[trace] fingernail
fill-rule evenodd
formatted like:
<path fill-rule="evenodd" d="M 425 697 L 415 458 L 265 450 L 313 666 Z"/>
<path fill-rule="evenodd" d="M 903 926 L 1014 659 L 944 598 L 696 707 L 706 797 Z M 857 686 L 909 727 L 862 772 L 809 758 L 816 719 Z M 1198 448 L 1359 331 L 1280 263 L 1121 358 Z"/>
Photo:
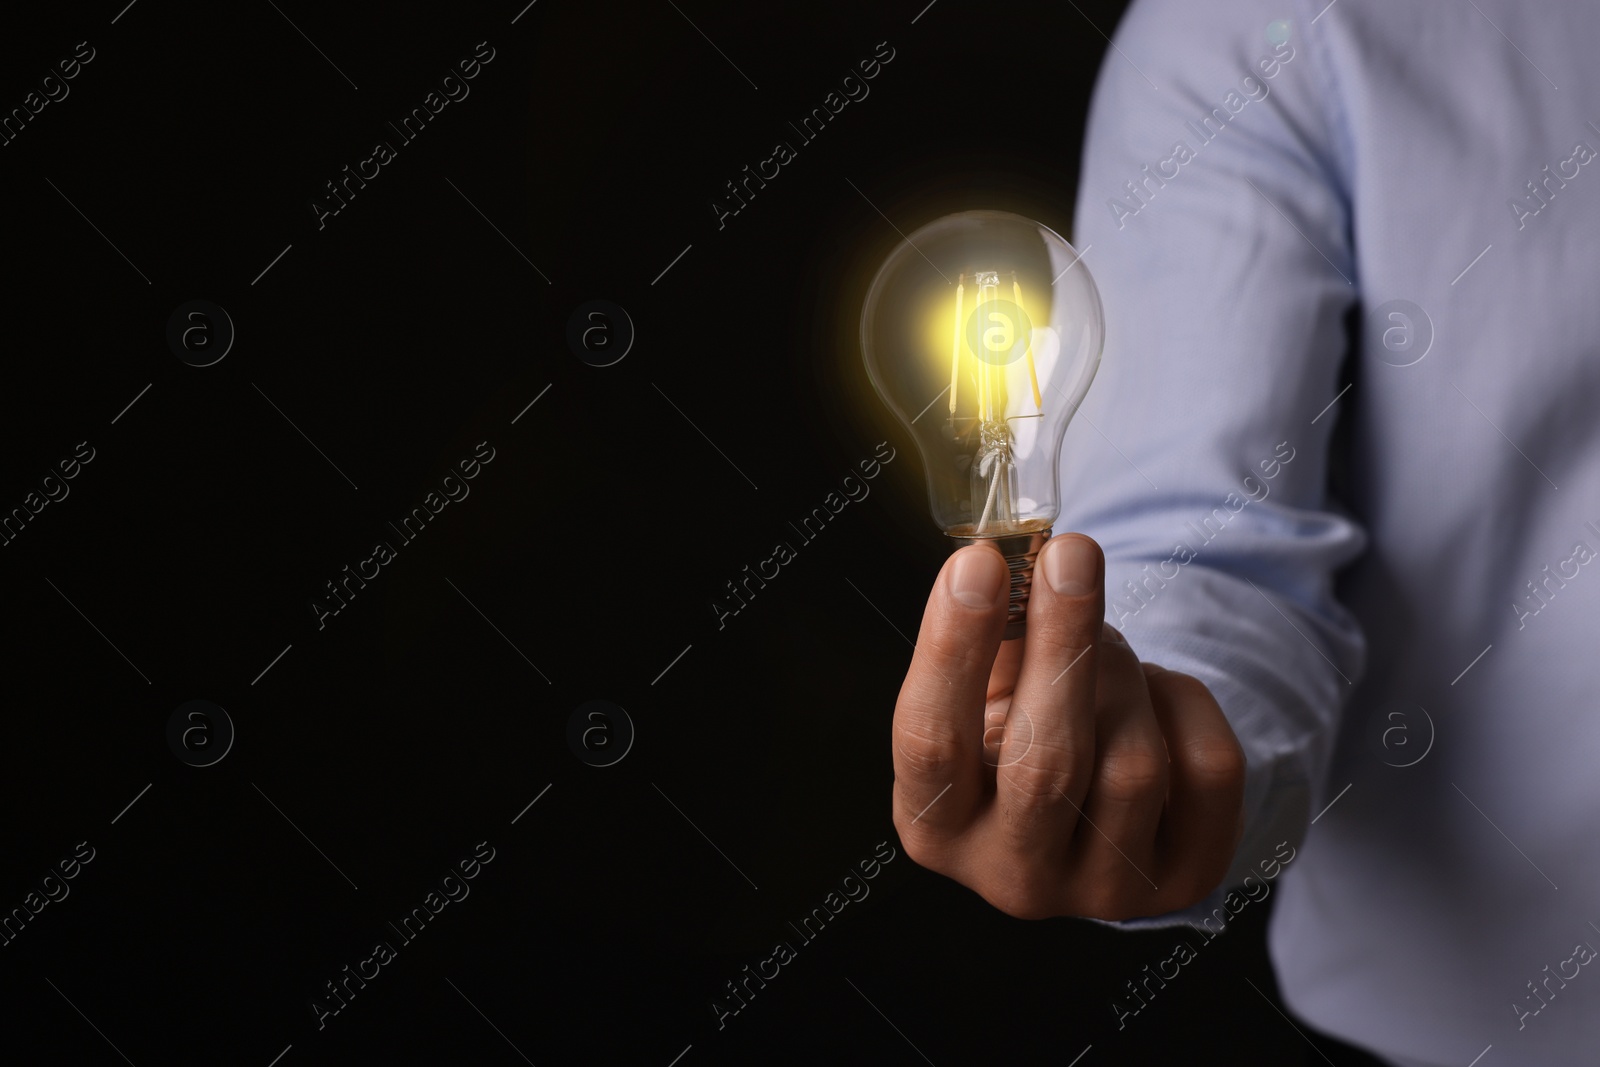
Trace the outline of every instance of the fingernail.
<path fill-rule="evenodd" d="M 1097 577 L 1098 563 L 1094 547 L 1086 540 L 1076 537 L 1054 539 L 1045 549 L 1043 567 L 1046 580 L 1056 593 L 1069 596 L 1083 596 L 1093 591 Z"/>
<path fill-rule="evenodd" d="M 1007 566 L 998 552 L 985 548 L 968 548 L 958 552 L 951 570 L 950 581 L 950 593 L 957 601 L 968 607 L 986 609 L 996 605 L 1008 576 Z"/>

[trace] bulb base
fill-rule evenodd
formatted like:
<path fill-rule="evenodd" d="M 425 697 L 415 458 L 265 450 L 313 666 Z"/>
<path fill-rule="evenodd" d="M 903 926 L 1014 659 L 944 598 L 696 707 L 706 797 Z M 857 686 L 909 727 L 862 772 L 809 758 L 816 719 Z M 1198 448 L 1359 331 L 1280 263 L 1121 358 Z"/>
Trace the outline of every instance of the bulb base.
<path fill-rule="evenodd" d="M 1007 621 L 1003 636 L 1004 641 L 1021 637 L 1025 634 L 1026 609 L 1031 589 L 1036 558 L 1039 552 L 1052 535 L 1052 530 L 1048 527 L 1041 530 L 992 536 L 978 536 L 952 533 L 947 535 L 956 548 L 983 542 L 991 543 L 1004 557 L 1009 572 L 1010 586 Z"/>

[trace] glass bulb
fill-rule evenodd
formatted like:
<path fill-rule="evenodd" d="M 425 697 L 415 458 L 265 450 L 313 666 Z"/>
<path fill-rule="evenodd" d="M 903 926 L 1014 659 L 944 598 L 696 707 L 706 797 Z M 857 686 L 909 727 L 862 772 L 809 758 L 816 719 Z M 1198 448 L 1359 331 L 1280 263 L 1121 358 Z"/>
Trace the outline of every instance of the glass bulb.
<path fill-rule="evenodd" d="M 862 313 L 861 338 L 866 368 L 877 392 L 913 436 L 925 466 L 932 518 L 959 545 L 988 540 L 1003 553 L 1012 574 L 1007 638 L 1022 634 L 1034 559 L 1059 514 L 1059 458 L 1065 429 L 1089 388 L 1100 361 L 1105 330 L 1097 287 L 1076 251 L 1051 229 L 1021 216 L 997 211 L 970 211 L 943 217 L 918 229 L 887 258 L 870 287 Z"/>

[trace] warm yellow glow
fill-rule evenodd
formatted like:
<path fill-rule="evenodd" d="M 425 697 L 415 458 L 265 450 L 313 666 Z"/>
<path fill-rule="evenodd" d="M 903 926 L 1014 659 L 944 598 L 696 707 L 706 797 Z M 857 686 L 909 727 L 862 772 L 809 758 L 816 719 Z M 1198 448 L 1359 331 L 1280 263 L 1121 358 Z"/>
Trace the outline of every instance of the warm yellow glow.
<path fill-rule="evenodd" d="M 1026 358 L 1035 406 L 1042 411 L 1042 399 L 1039 387 L 1031 343 L 1031 330 L 1026 354 Z M 1013 273 L 1014 303 L 1025 315 L 1026 311 L 1019 282 Z"/>
<path fill-rule="evenodd" d="M 952 336 L 951 382 L 949 400 L 949 410 L 952 416 L 956 411 L 961 350 L 962 346 L 961 329 L 961 319 L 964 289 L 964 275 L 958 280 Z"/>
<path fill-rule="evenodd" d="M 991 416 L 991 402 L 988 389 L 990 378 L 988 371 L 989 364 L 974 351 L 973 369 L 978 380 L 978 418 L 982 421 L 987 421 Z M 980 324 L 984 321 L 983 314 L 984 305 L 992 298 L 992 287 L 979 283 L 977 305 L 974 310 L 974 316 Z"/>
<path fill-rule="evenodd" d="M 982 387 L 980 392 L 979 419 L 984 422 L 996 421 L 1004 416 L 1005 396 L 1005 365 L 991 361 L 997 353 L 987 352 L 988 359 L 974 353 L 976 370 Z M 980 286 L 980 309 L 984 305 L 998 300 L 998 285 L 991 283 Z M 980 323 L 987 321 L 981 314 L 977 317 Z"/>
<path fill-rule="evenodd" d="M 1013 272 L 1009 287 L 999 271 L 976 274 L 969 272 L 959 275 L 953 296 L 947 287 L 928 291 L 921 321 L 926 323 L 922 347 L 941 369 L 934 372 L 950 386 L 945 407 L 951 418 L 975 418 L 979 421 L 1000 421 L 1044 411 L 1043 390 L 1031 335 L 1026 344 L 1022 358 L 1011 360 L 1009 349 L 984 350 L 983 346 L 1015 339 L 1012 304 L 1026 314 L 1032 331 L 1048 328 L 1048 322 L 1039 321 L 1024 304 L 1020 279 Z M 1006 410 L 1012 390 L 1017 390 L 1017 410 Z M 991 325 L 984 317 L 990 301 L 1000 305 L 987 313 L 997 316 Z M 1031 398 L 1031 406 L 1021 397 Z"/>

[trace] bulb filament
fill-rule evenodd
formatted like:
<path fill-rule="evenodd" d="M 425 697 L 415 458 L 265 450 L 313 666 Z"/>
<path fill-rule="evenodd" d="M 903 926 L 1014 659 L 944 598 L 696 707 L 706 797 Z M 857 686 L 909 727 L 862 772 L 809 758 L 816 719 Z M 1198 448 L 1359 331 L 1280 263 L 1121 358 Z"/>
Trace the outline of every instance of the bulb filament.
<path fill-rule="evenodd" d="M 959 402 L 964 348 L 969 352 L 970 381 L 974 392 L 979 445 L 972 467 L 972 501 L 984 500 L 974 531 L 979 535 L 1001 532 L 1017 524 L 1014 490 L 1013 440 L 1006 413 L 1007 397 L 1005 369 L 1014 359 L 1017 345 L 1023 348 L 1033 402 L 1038 413 L 1043 407 L 1020 282 L 1015 272 L 1011 272 L 1011 309 L 1002 306 L 999 271 L 977 271 L 970 273 L 976 290 L 970 321 L 963 320 L 968 273 L 958 276 L 951 353 L 951 379 L 948 409 L 953 423 Z"/>

